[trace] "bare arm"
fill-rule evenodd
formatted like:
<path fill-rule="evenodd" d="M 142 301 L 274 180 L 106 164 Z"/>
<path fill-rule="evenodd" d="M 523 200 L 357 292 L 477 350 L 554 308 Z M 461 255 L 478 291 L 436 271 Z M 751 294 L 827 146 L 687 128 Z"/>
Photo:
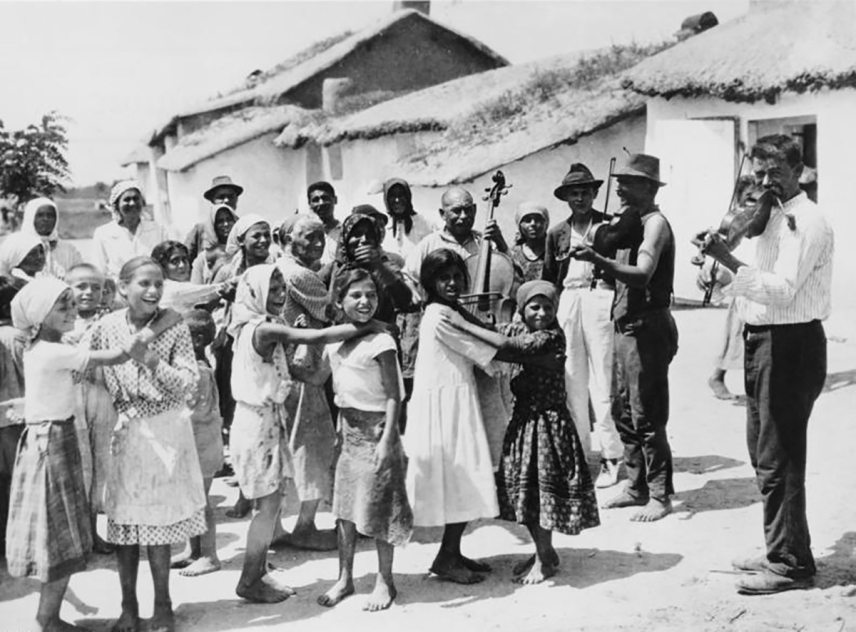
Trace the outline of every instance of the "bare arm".
<path fill-rule="evenodd" d="M 378 459 L 382 460 L 388 456 L 390 449 L 400 438 L 398 425 L 401 407 L 401 400 L 400 396 L 397 358 L 394 349 L 382 353 L 376 357 L 381 366 L 381 378 L 386 398 L 385 421 L 384 429 L 377 448 Z"/>
<path fill-rule="evenodd" d="M 277 343 L 289 344 L 287 343 L 308 344 L 339 342 L 369 333 L 387 331 L 386 325 L 373 320 L 364 325 L 346 324 L 319 329 L 308 329 L 291 327 L 277 323 L 262 323 L 256 327 L 254 334 L 254 346 L 259 350 L 266 349 Z"/>

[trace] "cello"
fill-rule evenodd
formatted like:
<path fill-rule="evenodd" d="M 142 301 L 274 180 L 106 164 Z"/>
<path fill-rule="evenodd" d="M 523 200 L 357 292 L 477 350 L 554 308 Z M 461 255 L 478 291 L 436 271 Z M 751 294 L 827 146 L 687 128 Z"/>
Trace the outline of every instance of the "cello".
<path fill-rule="evenodd" d="M 470 256 L 465 261 L 471 281 L 472 292 L 460 297 L 461 305 L 471 314 L 479 319 L 492 325 L 497 323 L 508 322 L 512 319 L 515 305 L 511 294 L 514 283 L 514 264 L 507 254 L 492 250 L 489 239 L 483 239 L 479 253 Z M 492 177 L 493 185 L 485 190 L 487 194 L 482 198 L 489 203 L 485 226 L 494 219 L 494 212 L 500 203 L 502 196 L 507 194 L 511 185 L 507 184 L 503 172 L 498 170 Z"/>

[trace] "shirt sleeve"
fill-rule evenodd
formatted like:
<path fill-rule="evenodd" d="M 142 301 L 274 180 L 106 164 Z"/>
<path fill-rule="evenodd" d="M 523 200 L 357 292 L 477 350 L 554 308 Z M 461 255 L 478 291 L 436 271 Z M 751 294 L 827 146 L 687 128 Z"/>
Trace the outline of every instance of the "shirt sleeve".
<path fill-rule="evenodd" d="M 67 370 L 83 372 L 88 364 L 90 356 L 90 352 L 87 348 L 76 346 L 57 343 L 53 348 L 50 355 L 47 360 L 50 364 L 52 369 Z"/>
<path fill-rule="evenodd" d="M 186 324 L 179 323 L 160 335 L 164 336 L 169 335 L 173 331 L 174 340 L 169 361 L 162 360 L 157 364 L 154 374 L 156 380 L 167 390 L 178 394 L 187 392 L 195 385 L 198 378 L 197 362 L 194 355 L 190 333 Z"/>
<path fill-rule="evenodd" d="M 370 357 L 375 358 L 386 352 L 391 350 L 397 352 L 397 347 L 395 341 L 391 335 L 384 333 L 377 334 L 371 344 Z"/>
<path fill-rule="evenodd" d="M 735 274 L 726 295 L 741 296 L 764 305 L 786 305 L 791 303 L 822 256 L 830 256 L 833 245 L 832 233 L 825 221 L 816 220 L 805 224 L 805 228 L 783 230 L 778 239 L 778 255 L 771 271 L 762 271 L 758 266 L 741 266 Z"/>
<path fill-rule="evenodd" d="M 451 328 L 441 330 L 437 329 L 434 330 L 435 335 L 440 342 L 455 352 L 467 358 L 472 362 L 485 369 L 486 369 L 497 352 L 496 348 L 462 331 Z"/>

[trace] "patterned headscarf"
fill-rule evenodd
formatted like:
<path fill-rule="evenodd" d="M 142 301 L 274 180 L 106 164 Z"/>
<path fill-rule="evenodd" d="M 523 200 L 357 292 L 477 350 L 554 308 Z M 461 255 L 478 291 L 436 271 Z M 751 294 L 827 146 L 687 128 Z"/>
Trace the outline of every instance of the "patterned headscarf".
<path fill-rule="evenodd" d="M 130 180 L 125 180 L 116 183 L 112 189 L 109 198 L 109 204 L 113 219 L 118 225 L 123 225 L 122 216 L 118 209 L 118 202 L 120 197 L 126 192 L 130 190 L 137 190 L 140 194 L 143 206 L 145 206 L 145 200 L 143 195 L 142 188 L 136 181 Z"/>
<path fill-rule="evenodd" d="M 51 249 L 56 246 L 58 239 L 58 233 L 59 215 L 57 206 L 51 199 L 44 197 L 39 197 L 29 201 L 25 206 L 24 210 L 21 228 L 21 232 L 33 234 L 38 236 L 47 249 Z M 38 210 L 44 206 L 48 206 L 52 207 L 56 215 L 56 221 L 50 234 L 46 236 L 38 234 L 35 227 L 35 217 Z"/>
<path fill-rule="evenodd" d="M 11 301 L 11 313 L 13 326 L 26 332 L 30 340 L 36 337 L 43 322 L 50 312 L 58 299 L 70 287 L 63 282 L 51 277 L 41 277 L 32 280 L 19 291 Z"/>
<path fill-rule="evenodd" d="M 377 246 L 380 247 L 383 237 L 384 231 L 375 216 L 363 214 L 350 214 L 343 222 L 339 240 L 337 247 L 336 260 L 342 265 L 346 265 L 352 262 L 347 250 L 347 242 L 351 233 L 358 224 L 364 222 L 369 223 L 376 240 Z"/>
<path fill-rule="evenodd" d="M 28 233 L 22 232 L 14 233 L 6 237 L 0 245 L 0 275 L 7 276 L 12 273 L 33 249 L 38 246 L 44 247 L 42 241 L 41 237 L 34 233 Z"/>

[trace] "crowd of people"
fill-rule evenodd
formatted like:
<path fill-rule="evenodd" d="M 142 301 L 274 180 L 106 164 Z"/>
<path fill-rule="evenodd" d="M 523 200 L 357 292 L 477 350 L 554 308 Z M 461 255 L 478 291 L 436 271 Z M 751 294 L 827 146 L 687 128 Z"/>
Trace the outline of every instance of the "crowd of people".
<path fill-rule="evenodd" d="M 335 188 L 325 181 L 307 187 L 308 212 L 289 214 L 279 226 L 255 213 L 237 212 L 242 187 L 221 175 L 203 195 L 211 210 L 183 241 L 169 240 L 162 227 L 146 218 L 143 191 L 134 181 L 119 182 L 110 193 L 111 222 L 95 230 L 92 262 L 58 237 L 59 211 L 51 200 L 39 197 L 26 205 L 21 230 L 0 243 L 0 514 L 9 573 L 43 582 L 36 620 L 42 630 L 72 629 L 58 615 L 70 575 L 84 569 L 90 552 L 116 554 L 123 609 L 114 629 L 126 632 L 140 627 L 136 583 L 143 546 L 154 582 L 154 630 L 175 628 L 168 582 L 171 567 L 190 577 L 219 570 L 215 519 L 207 496 L 215 475 L 230 472 L 240 491 L 230 516 L 251 515 L 237 594 L 250 602 L 275 603 L 293 594 L 266 561 L 272 545 L 339 551 L 339 577 L 317 603 L 331 607 L 352 593 L 357 534 L 376 540 L 378 577 L 364 609 L 383 610 L 395 601 L 394 552 L 419 525 L 445 528 L 430 572 L 447 581 L 470 585 L 483 580 L 491 567 L 464 554 L 461 539 L 469 521 L 497 517 L 527 526 L 535 553 L 512 570 L 517 583 L 539 583 L 558 572 L 560 558 L 552 543 L 553 532 L 573 535 L 600 524 L 595 489 L 623 485 L 601 508 L 639 506 L 631 520 L 653 523 L 672 512 L 672 458 L 666 431 L 669 414 L 668 367 L 678 348 L 678 332 L 670 312 L 675 261 L 675 235 L 654 201 L 662 183 L 657 157 L 634 153 L 613 173 L 622 211 L 613 218 L 593 208 L 602 182 L 582 163 L 573 163 L 553 195 L 568 205 L 569 215 L 553 227 L 545 205 L 524 201 L 516 213 L 518 232 L 510 247 L 494 220 L 476 232 L 474 197 L 460 186 L 442 193 L 439 226 L 414 209 L 409 185 L 395 178 L 383 185 L 384 211 L 364 203 L 337 220 Z M 762 594 L 810 586 L 814 572 L 805 513 L 805 427 L 826 372 L 822 320 L 828 316 L 833 233 L 821 212 L 800 192 L 801 153 L 790 136 L 760 138 L 752 152 L 754 179 L 775 204 L 758 242 L 757 264 L 745 265 L 715 233 L 699 234 L 699 245 L 727 271 L 712 280 L 733 296 L 746 344 L 749 449 L 764 501 L 765 557 L 735 562 L 747 575 L 737 586 L 745 594 Z M 472 295 L 469 260 L 486 244 L 511 262 L 514 317 L 496 323 L 465 308 Z M 284 532 L 281 516 L 287 481 L 292 481 L 301 507 L 293 530 Z M 316 528 L 316 512 L 327 501 L 336 520 L 335 532 Z M 587 467 L 592 454 L 601 461 L 595 478 Z M 97 533 L 97 514 L 106 514 L 106 534 Z"/>

